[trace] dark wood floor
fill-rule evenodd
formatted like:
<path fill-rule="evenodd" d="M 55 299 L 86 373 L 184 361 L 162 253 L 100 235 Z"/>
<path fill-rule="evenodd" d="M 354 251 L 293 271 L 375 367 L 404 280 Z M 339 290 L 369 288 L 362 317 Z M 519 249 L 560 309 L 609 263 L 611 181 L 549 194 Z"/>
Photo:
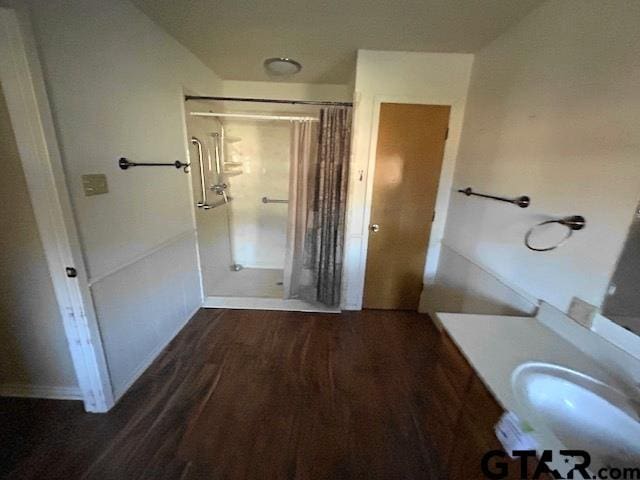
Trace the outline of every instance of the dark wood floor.
<path fill-rule="evenodd" d="M 199 312 L 109 414 L 84 414 L 80 402 L 9 399 L 0 399 L 0 474 L 3 478 L 60 479 L 328 479 L 357 478 L 382 479 L 437 479 L 429 445 L 429 434 L 423 424 L 430 373 L 438 334 L 427 316 L 405 312 L 363 311 L 338 315 L 256 311 L 203 310 Z"/>

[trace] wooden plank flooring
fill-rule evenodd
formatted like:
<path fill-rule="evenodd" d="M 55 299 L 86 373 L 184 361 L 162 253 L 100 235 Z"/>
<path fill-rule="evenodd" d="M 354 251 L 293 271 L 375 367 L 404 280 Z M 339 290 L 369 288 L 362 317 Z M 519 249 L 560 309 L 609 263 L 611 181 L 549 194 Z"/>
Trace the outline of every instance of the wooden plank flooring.
<path fill-rule="evenodd" d="M 101 415 L 84 413 L 79 402 L 14 399 L 0 399 L 0 475 L 4 478 L 123 479 L 422 479 L 437 478 L 428 436 L 423 424 L 435 345 L 439 335 L 427 316 L 408 312 L 369 311 L 347 312 L 339 315 L 257 311 L 200 310 L 110 413 Z"/>

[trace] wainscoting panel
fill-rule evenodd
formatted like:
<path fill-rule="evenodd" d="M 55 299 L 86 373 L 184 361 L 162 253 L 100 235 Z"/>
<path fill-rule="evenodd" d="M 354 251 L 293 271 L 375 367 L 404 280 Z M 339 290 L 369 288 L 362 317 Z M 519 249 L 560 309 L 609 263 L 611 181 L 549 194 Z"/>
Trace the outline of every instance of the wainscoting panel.
<path fill-rule="evenodd" d="M 482 268 L 442 243 L 437 273 L 433 283 L 425 285 L 421 298 L 420 311 L 431 313 L 439 312 L 508 315 L 534 315 L 537 309 L 538 301 L 529 295 L 515 290 L 490 272 Z"/>
<path fill-rule="evenodd" d="M 188 231 L 146 256 L 93 283 L 91 287 L 115 394 L 118 399 L 147 367 L 166 345 L 178 332 L 202 303 L 198 274 L 195 231 Z"/>

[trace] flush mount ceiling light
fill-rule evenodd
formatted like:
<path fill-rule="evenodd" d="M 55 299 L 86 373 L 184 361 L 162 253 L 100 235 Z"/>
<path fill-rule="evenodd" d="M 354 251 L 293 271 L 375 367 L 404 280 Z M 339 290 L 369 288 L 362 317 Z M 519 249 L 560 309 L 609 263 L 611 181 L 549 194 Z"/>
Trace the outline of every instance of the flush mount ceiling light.
<path fill-rule="evenodd" d="M 272 75 L 277 76 L 286 76 L 295 74 L 299 72 L 302 68 L 301 64 L 293 59 L 281 57 L 276 57 L 272 58 L 269 58 L 264 61 L 264 67 L 267 72 Z"/>

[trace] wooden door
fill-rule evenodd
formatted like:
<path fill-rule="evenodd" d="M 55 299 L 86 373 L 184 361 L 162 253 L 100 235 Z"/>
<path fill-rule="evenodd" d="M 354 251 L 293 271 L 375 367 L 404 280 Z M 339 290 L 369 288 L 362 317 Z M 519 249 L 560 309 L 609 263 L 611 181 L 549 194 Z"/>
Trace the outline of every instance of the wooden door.
<path fill-rule="evenodd" d="M 450 112 L 450 106 L 383 103 L 381 104 L 375 168 L 363 306 L 367 308 L 416 310 L 423 284 L 423 275 L 442 162 Z"/>

